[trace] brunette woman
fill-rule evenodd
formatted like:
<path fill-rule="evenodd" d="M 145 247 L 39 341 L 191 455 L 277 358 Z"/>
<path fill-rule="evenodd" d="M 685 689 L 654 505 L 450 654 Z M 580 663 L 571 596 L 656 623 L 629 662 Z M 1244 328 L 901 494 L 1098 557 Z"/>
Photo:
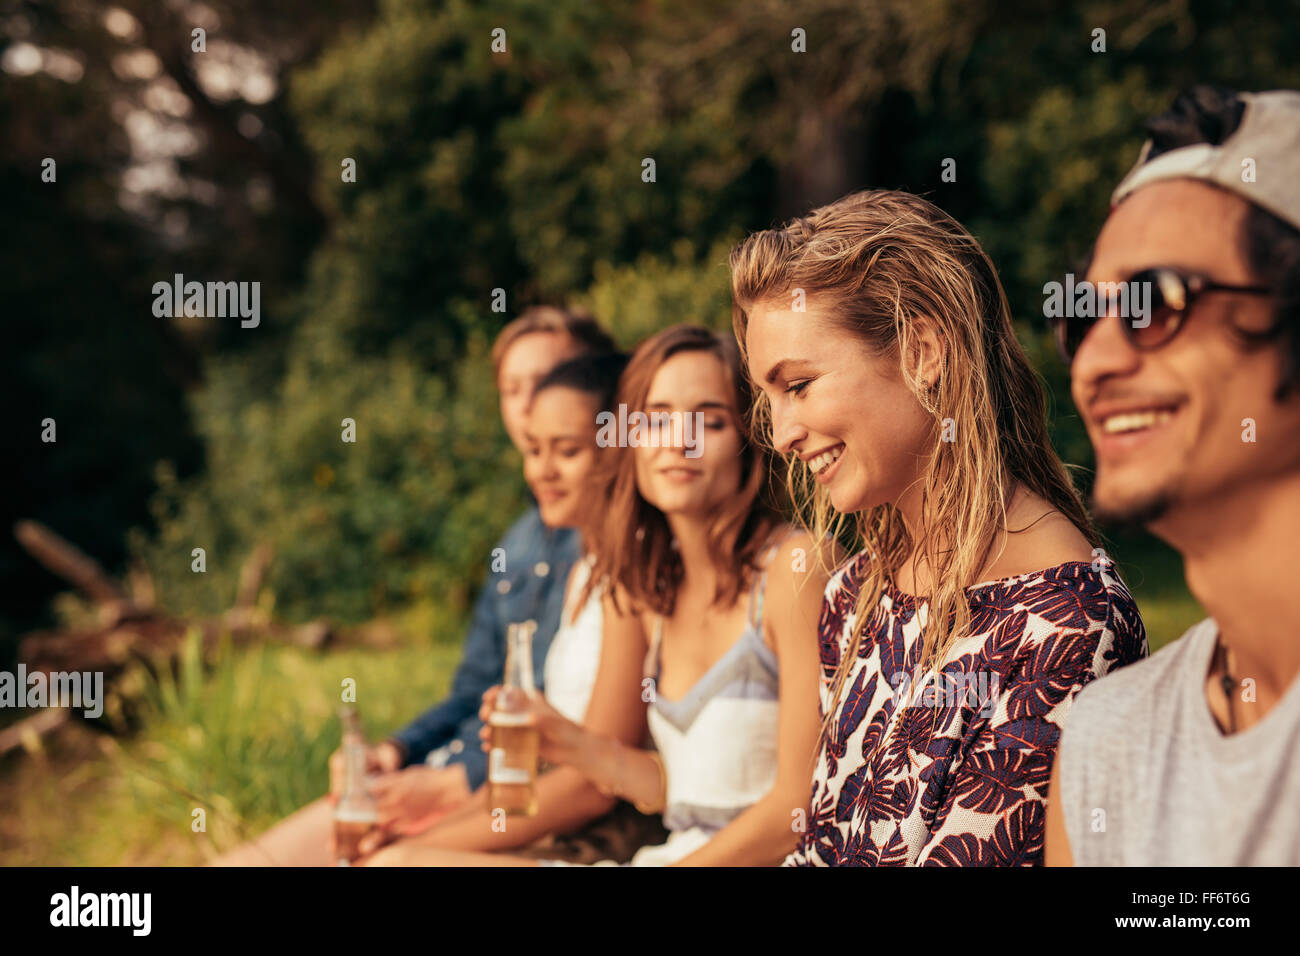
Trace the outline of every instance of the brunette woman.
<path fill-rule="evenodd" d="M 619 414 L 645 413 L 653 428 L 629 433 L 629 449 L 620 449 L 606 496 L 600 497 L 605 516 L 596 549 L 593 580 L 607 589 L 601 664 L 586 721 L 578 725 L 539 698 L 534 703 L 544 759 L 580 773 L 594 792 L 625 799 L 647 812 L 661 813 L 669 835 L 665 842 L 638 851 L 631 865 L 774 865 L 794 848 L 817 730 L 815 625 L 824 581 L 808 536 L 790 530 L 763 500 L 770 462 L 762 450 L 745 441 L 749 403 L 733 341 L 701 328 L 679 326 L 658 334 L 637 348 L 619 387 Z M 434 848 L 423 837 L 418 845 L 382 852 L 376 862 L 436 865 L 537 865 L 536 859 Z M 656 749 L 644 748 L 611 728 L 647 727 Z M 686 442 L 686 414 L 704 427 L 692 449 Z M 488 817 L 478 823 L 478 844 L 494 839 Z M 495 696 L 485 695 L 485 714 Z"/>

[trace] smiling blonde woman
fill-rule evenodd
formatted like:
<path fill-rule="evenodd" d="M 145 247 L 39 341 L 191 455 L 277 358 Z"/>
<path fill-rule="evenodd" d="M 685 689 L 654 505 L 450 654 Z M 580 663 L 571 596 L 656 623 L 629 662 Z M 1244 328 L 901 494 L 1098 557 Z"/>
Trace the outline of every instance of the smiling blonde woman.
<path fill-rule="evenodd" d="M 1137 606 L 1100 551 L 1090 520 L 1047 436 L 1043 390 L 1014 335 L 1005 295 L 987 256 L 960 224 L 926 201 L 902 192 L 872 191 L 849 195 L 783 227 L 751 234 L 731 254 L 735 332 L 760 395 L 755 428 L 787 462 L 790 497 L 818 540 L 830 530 L 854 537 L 861 550 L 828 583 L 820 628 L 823 722 L 807 831 L 786 865 L 1029 865 L 1042 862 L 1045 795 L 1061 727 L 1075 694 L 1088 682 L 1147 652 Z"/>

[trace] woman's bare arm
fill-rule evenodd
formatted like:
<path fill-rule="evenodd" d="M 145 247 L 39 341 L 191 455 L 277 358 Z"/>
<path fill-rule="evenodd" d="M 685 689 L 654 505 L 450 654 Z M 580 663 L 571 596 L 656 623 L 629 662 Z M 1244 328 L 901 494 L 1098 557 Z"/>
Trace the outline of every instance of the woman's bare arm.
<path fill-rule="evenodd" d="M 785 541 L 769 565 L 763 625 L 779 657 L 779 716 L 777 777 L 770 791 L 716 834 L 708 843 L 676 864 L 685 866 L 740 865 L 777 865 L 796 846 L 800 831 L 795 824 L 806 824 L 811 787 L 813 753 L 820 725 L 818 696 L 820 659 L 817 629 L 827 577 L 815 555 L 808 535 L 800 533 Z"/>

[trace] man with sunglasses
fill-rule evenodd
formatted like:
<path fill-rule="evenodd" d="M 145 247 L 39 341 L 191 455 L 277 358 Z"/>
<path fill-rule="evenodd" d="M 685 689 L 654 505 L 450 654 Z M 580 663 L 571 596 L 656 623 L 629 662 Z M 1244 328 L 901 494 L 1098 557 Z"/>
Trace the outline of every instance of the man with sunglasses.
<path fill-rule="evenodd" d="M 1045 862 L 1060 865 L 1300 865 L 1300 92 L 1247 94 L 1196 86 L 1146 126 L 1151 138 L 1115 192 L 1088 269 L 1089 282 L 1148 282 L 1149 306 L 1144 316 L 1067 317 L 1057 321 L 1058 342 L 1071 365 L 1073 395 L 1097 454 L 1093 504 L 1100 519 L 1144 525 L 1182 553 L 1189 589 L 1211 616 L 1150 658 L 1112 673 L 1078 694 L 1063 734 L 1050 785 Z"/>

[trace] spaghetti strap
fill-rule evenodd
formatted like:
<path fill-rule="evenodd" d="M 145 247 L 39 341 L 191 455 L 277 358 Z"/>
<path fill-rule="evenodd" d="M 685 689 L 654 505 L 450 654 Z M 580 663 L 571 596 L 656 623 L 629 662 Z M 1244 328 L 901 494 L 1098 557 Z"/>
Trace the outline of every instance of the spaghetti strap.
<path fill-rule="evenodd" d="M 650 645 L 648 649 L 645 664 L 643 668 L 643 676 L 653 678 L 657 683 L 660 671 L 660 656 L 663 626 L 663 615 L 655 615 Z"/>
<path fill-rule="evenodd" d="M 763 600 L 767 570 L 765 561 L 750 590 L 747 614 L 747 621 L 750 627 L 757 627 L 762 620 Z"/>
<path fill-rule="evenodd" d="M 771 562 L 783 544 L 798 532 L 798 528 L 790 528 L 786 534 L 769 546 L 765 552 L 761 561 L 761 569 L 750 592 L 748 618 L 750 625 L 756 627 L 761 623 L 767 574 L 768 569 Z"/>

